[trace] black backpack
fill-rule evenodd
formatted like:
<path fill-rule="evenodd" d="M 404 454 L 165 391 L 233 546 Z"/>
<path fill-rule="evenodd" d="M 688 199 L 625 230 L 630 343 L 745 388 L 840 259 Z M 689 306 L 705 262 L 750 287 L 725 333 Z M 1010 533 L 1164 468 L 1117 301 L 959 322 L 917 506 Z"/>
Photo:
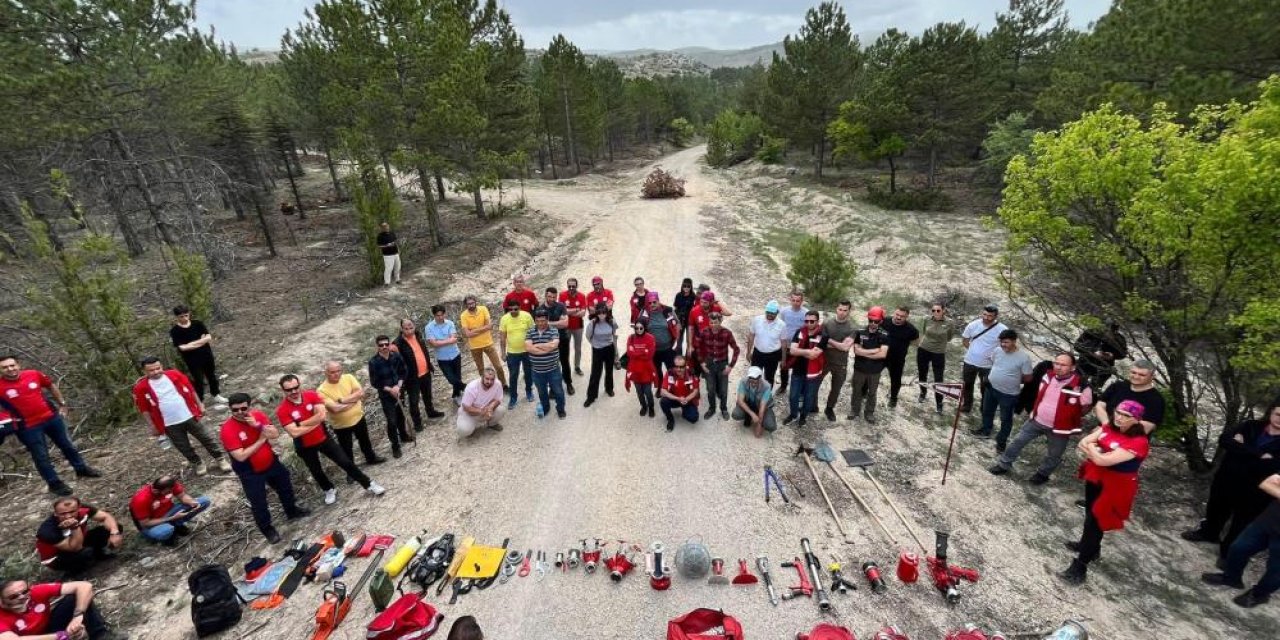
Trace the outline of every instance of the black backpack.
<path fill-rule="evenodd" d="M 192 572 L 188 579 L 189 589 L 192 595 L 191 614 L 197 636 L 202 637 L 233 627 L 240 622 L 242 615 L 242 602 L 226 568 L 216 564 L 210 564 L 201 567 Z"/>

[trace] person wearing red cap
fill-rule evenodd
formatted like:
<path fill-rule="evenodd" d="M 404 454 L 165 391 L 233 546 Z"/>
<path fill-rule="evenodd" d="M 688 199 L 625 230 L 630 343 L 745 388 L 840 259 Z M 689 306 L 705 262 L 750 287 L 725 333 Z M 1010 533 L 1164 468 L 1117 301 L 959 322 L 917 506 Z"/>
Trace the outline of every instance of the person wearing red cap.
<path fill-rule="evenodd" d="M 884 311 L 882 307 L 874 306 L 867 312 L 867 327 L 858 331 L 853 335 L 854 370 L 851 379 L 851 408 L 847 417 L 851 421 L 856 421 L 863 409 L 865 400 L 865 418 L 868 423 L 875 424 L 874 415 L 880 376 L 885 367 L 889 346 L 889 335 L 881 328 L 884 318 Z"/>
<path fill-rule="evenodd" d="M 637 276 L 633 282 L 635 288 L 629 300 L 630 310 L 630 320 L 633 324 L 646 308 L 648 304 L 647 296 L 649 292 L 646 288 L 644 278 Z"/>
<path fill-rule="evenodd" d="M 679 334 L 679 324 L 674 312 L 671 308 L 660 303 L 658 291 L 647 291 L 645 298 L 646 306 L 637 317 L 637 321 L 644 323 L 647 331 L 655 340 L 655 352 L 654 359 L 657 376 L 660 380 L 663 375 L 664 367 L 668 369 L 672 367 L 676 356 L 675 347 L 675 342 Z"/>
<path fill-rule="evenodd" d="M 588 305 L 586 296 L 578 290 L 578 279 L 569 277 L 566 282 L 566 290 L 559 293 L 558 302 L 565 306 L 568 316 L 567 333 L 572 342 L 574 373 L 580 377 L 584 375 L 581 365 L 584 328 L 589 309 L 595 308 Z M 567 341 L 561 350 L 567 353 L 569 349 Z"/>
<path fill-rule="evenodd" d="M 727 317 L 732 315 L 716 297 L 712 291 L 708 290 L 699 294 L 698 303 L 690 311 L 688 318 L 688 349 L 687 353 L 694 354 L 698 353 L 698 341 L 702 332 L 710 327 L 710 314 L 717 313 L 723 317 Z"/>
<path fill-rule="evenodd" d="M 538 296 L 531 289 L 527 288 L 525 276 L 521 273 L 513 277 L 513 290 L 506 294 L 503 305 L 504 308 L 509 308 L 513 302 L 519 305 L 520 309 L 525 312 L 531 314 L 538 305 L 539 301 Z"/>
<path fill-rule="evenodd" d="M 1104 532 L 1121 529 L 1129 516 L 1139 487 L 1138 470 L 1149 453 L 1149 441 L 1141 423 L 1145 407 L 1136 401 L 1126 400 L 1114 409 L 1114 425 L 1104 423 L 1080 441 L 1077 449 L 1085 459 L 1080 468 L 1080 476 L 1085 482 L 1086 513 L 1083 531 L 1079 541 L 1067 543 L 1067 547 L 1077 554 L 1068 568 L 1058 575 L 1069 584 L 1081 584 L 1087 579 L 1087 565 L 1099 557 Z"/>
<path fill-rule="evenodd" d="M 612 310 L 614 306 L 614 295 L 612 291 L 604 287 L 604 282 L 602 277 L 597 275 L 592 278 L 592 290 L 586 294 L 586 303 L 588 309 L 593 309 L 603 303 L 608 309 Z"/>

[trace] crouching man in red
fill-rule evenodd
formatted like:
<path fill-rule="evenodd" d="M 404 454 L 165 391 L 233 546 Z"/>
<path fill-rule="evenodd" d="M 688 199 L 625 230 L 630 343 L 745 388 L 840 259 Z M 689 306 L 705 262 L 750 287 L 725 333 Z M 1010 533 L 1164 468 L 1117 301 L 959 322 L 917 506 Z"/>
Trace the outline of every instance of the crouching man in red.
<path fill-rule="evenodd" d="M 660 398 L 659 405 L 666 418 L 666 431 L 673 431 L 674 427 L 673 408 L 679 407 L 682 417 L 691 424 L 696 424 L 699 417 L 699 379 L 689 371 L 684 357 L 676 355 L 672 369 L 663 376 L 660 387 Z"/>
<path fill-rule="evenodd" d="M 1120 403 L 1114 412 L 1115 425 L 1103 424 L 1079 442 L 1078 448 L 1085 459 L 1080 469 L 1080 477 L 1085 480 L 1086 513 L 1083 532 L 1079 542 L 1066 543 L 1068 548 L 1078 554 L 1069 567 L 1059 575 L 1065 582 L 1078 585 L 1086 581 L 1087 565 L 1098 558 L 1104 532 L 1122 529 L 1130 514 L 1138 489 L 1138 470 L 1149 451 L 1149 442 L 1141 422 L 1144 412 L 1144 406 L 1132 399 Z"/>
<path fill-rule="evenodd" d="M 74 576 L 88 571 L 96 562 L 113 556 L 108 552 L 121 548 L 123 540 L 120 524 L 110 513 L 82 503 L 75 496 L 56 499 L 53 505 L 53 512 L 37 529 L 35 547 L 41 563 L 52 570 Z M 91 521 L 102 526 L 90 527 Z"/>
<path fill-rule="evenodd" d="M 185 492 L 184 486 L 171 475 L 163 475 L 144 485 L 135 493 L 130 502 L 130 514 L 135 524 L 144 537 L 154 542 L 172 545 L 178 536 L 185 536 L 191 532 L 186 523 L 209 507 L 212 501 L 204 496 L 192 496 Z"/>
<path fill-rule="evenodd" d="M 15 640 L 19 638 L 47 640 L 122 640 L 126 637 L 110 630 L 93 602 L 94 592 L 91 583 L 82 581 L 59 583 L 30 584 L 22 580 L 8 580 L 0 584 L 0 640 Z"/>

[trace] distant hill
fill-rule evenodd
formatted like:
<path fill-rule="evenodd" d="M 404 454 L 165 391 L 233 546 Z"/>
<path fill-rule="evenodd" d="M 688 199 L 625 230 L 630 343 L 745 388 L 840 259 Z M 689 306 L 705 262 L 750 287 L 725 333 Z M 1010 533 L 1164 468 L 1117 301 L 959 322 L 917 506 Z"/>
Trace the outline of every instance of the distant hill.
<path fill-rule="evenodd" d="M 663 54 L 677 54 L 711 69 L 722 67 L 746 67 L 759 62 L 767 64 L 771 61 L 773 52 L 783 53 L 782 43 L 778 42 L 745 49 L 731 50 L 721 50 L 702 47 L 687 47 L 666 51 L 651 49 L 643 49 L 620 51 L 593 51 L 589 53 L 621 61 Z"/>

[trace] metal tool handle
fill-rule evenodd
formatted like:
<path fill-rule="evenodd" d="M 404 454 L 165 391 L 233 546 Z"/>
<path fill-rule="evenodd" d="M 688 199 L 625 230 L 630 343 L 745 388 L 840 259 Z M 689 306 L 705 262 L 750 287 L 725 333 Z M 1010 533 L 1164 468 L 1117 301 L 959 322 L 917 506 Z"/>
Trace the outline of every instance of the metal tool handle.
<path fill-rule="evenodd" d="M 778 606 L 778 597 L 774 588 L 769 571 L 769 561 L 767 556 L 757 556 L 756 560 L 757 566 L 765 582 L 770 603 L 774 606 Z"/>

